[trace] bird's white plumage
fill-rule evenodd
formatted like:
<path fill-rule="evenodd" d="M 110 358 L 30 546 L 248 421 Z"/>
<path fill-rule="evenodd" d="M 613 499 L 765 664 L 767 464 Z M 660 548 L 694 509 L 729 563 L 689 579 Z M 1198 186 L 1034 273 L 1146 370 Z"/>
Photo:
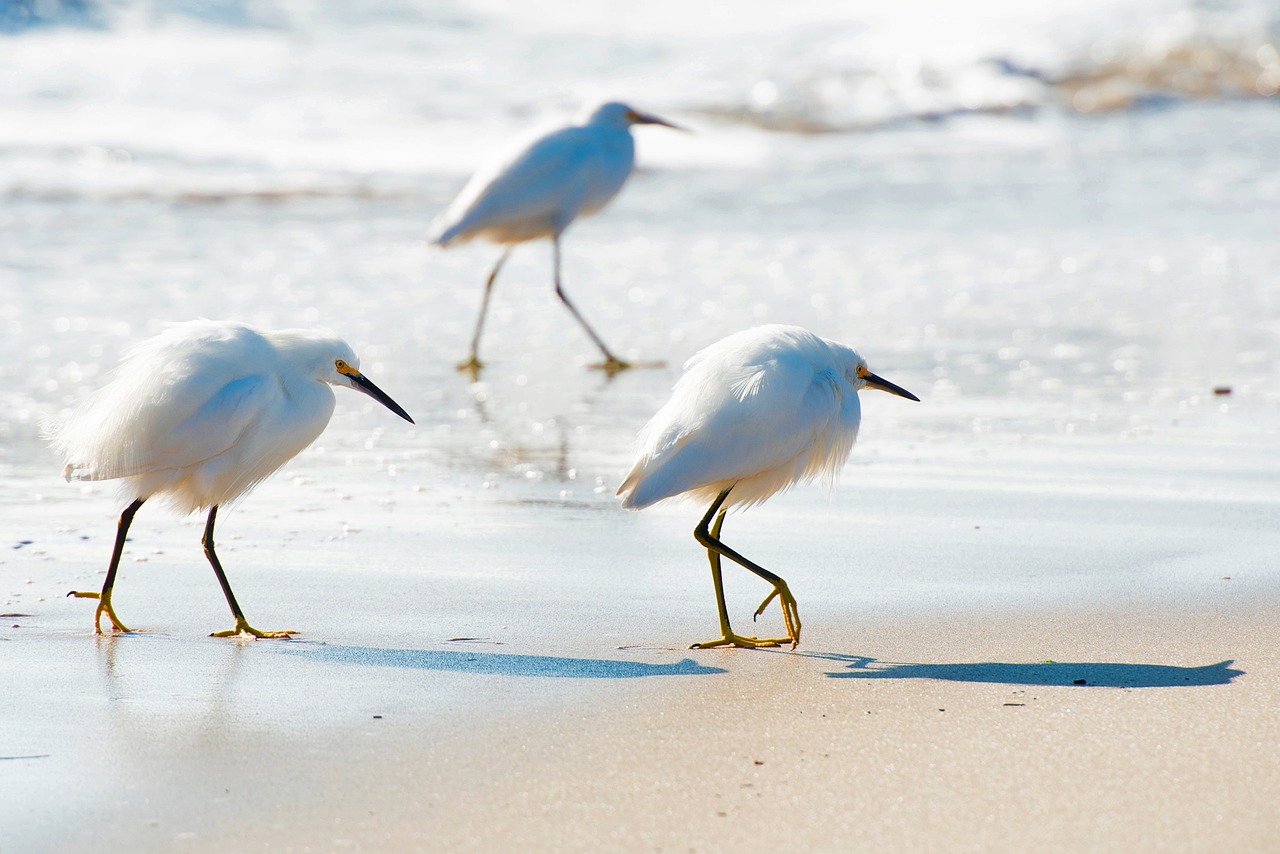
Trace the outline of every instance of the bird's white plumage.
<path fill-rule="evenodd" d="M 107 385 L 75 413 L 47 430 L 50 443 L 65 455 L 67 480 L 120 480 L 128 503 L 120 515 L 112 557 L 100 592 L 71 590 L 69 596 L 98 599 L 94 631 L 102 634 L 102 617 L 108 617 L 113 632 L 130 632 L 115 612 L 112 601 L 115 578 L 134 515 L 148 499 L 159 495 L 181 512 L 209 509 L 201 544 L 235 619 L 235 627 L 214 636 L 289 637 L 293 630 L 264 632 L 247 623 L 216 553 L 214 530 L 219 507 L 239 498 L 310 444 L 325 428 L 336 404 L 330 385 L 343 384 L 369 395 L 412 424 L 412 417 L 362 374 L 350 345 L 327 333 L 305 330 L 261 331 L 240 323 L 200 320 L 170 325 L 164 332 L 129 351 Z"/>
<path fill-rule="evenodd" d="M 721 537 L 727 511 L 736 506 L 751 506 L 801 481 L 837 475 L 854 446 L 860 422 L 859 390 L 873 387 L 915 401 L 914 394 L 871 372 L 857 351 L 794 326 L 772 325 L 738 332 L 706 348 L 689 360 L 668 402 L 642 432 L 640 456 L 617 490 L 624 507 L 636 509 L 682 495 L 709 505 L 693 535 L 707 551 L 716 595 L 721 635 L 695 648 L 729 646 L 755 648 L 799 643 L 801 627 L 797 602 L 785 580 L 725 544 Z M 757 618 L 775 598 L 780 602 L 787 636 L 761 639 L 732 631 L 722 580 L 722 559 L 728 559 L 768 582 L 773 589 L 756 610 Z"/>
<path fill-rule="evenodd" d="M 467 360 L 457 367 L 475 373 L 482 367 L 478 352 L 493 284 L 513 245 L 538 238 L 549 238 L 553 245 L 555 293 L 605 356 L 599 367 L 612 374 L 631 366 L 613 354 L 568 297 L 561 283 L 560 239 L 564 230 L 580 215 L 589 215 L 601 209 L 618 193 L 633 169 L 634 145 L 629 128 L 635 124 L 656 124 L 679 127 L 657 117 L 641 113 L 622 103 L 612 102 L 599 106 L 575 124 L 548 132 L 516 148 L 511 154 L 480 170 L 434 223 L 428 240 L 443 247 L 481 236 L 508 246 L 488 277 Z"/>
<path fill-rule="evenodd" d="M 131 499 L 162 495 L 184 514 L 236 499 L 307 447 L 325 428 L 336 404 L 329 384 L 345 381 L 333 368 L 337 359 L 358 370 L 358 360 L 348 344 L 331 335 L 305 330 L 262 332 L 240 323 L 202 320 L 175 324 L 129 351 L 109 383 L 78 411 L 48 431 L 51 444 L 65 455 L 67 479 L 92 480 L 123 479 L 122 489 Z"/>
<path fill-rule="evenodd" d="M 725 506 L 756 504 L 800 481 L 838 474 L 853 447 L 861 418 L 857 390 L 865 385 L 858 372 L 867 365 L 855 350 L 793 326 L 769 325 L 739 332 L 705 348 L 688 361 L 670 399 L 642 431 L 639 458 L 618 489 L 626 508 L 639 509 L 668 498 L 683 496 L 707 503 L 732 486 Z"/>
<path fill-rule="evenodd" d="M 578 123 L 542 134 L 477 172 L 454 201 L 432 226 L 431 242 L 444 246 L 482 236 L 498 243 L 517 243 L 544 237 L 558 236 L 577 216 L 595 213 L 616 196 L 633 170 L 635 146 L 629 128 L 637 114 L 623 103 L 611 102 L 598 107 Z"/>

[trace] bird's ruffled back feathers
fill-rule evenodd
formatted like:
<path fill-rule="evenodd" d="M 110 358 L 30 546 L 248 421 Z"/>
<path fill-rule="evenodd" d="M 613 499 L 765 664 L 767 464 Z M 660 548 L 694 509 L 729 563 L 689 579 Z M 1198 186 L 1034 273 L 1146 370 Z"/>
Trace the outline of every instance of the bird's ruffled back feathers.
<path fill-rule="evenodd" d="M 590 187 L 589 155 L 596 141 L 583 127 L 571 126 L 547 133 L 518 146 L 509 154 L 477 172 L 432 227 L 430 242 L 443 247 L 484 235 L 497 242 L 518 242 L 546 235 L 570 222 L 588 195 Z"/>
<path fill-rule="evenodd" d="M 732 484 L 759 478 L 753 485 L 730 494 L 729 504 L 750 506 L 801 481 L 838 473 L 851 450 L 856 433 L 857 406 L 856 393 L 843 387 L 836 375 L 815 370 L 814 361 L 784 348 L 740 352 L 712 346 L 690 358 L 669 402 L 654 417 L 641 435 L 641 457 L 618 489 L 624 507 L 638 509 L 686 492 L 691 499 L 709 502 Z M 847 428 L 849 395 L 853 395 L 853 429 Z M 796 329 L 819 343 L 821 339 Z M 732 337 L 719 344 L 733 345 Z"/>
<path fill-rule="evenodd" d="M 270 367 L 275 354 L 269 344 L 250 328 L 229 324 L 198 321 L 170 326 L 165 332 L 130 349 L 106 386 L 87 401 L 78 411 L 46 431 L 52 446 L 65 455 L 67 480 L 99 480 L 139 477 L 156 471 L 188 466 L 221 454 L 236 442 L 240 432 L 273 391 L 258 377 L 244 375 L 245 360 Z M 218 419 L 205 417 L 216 406 Z"/>

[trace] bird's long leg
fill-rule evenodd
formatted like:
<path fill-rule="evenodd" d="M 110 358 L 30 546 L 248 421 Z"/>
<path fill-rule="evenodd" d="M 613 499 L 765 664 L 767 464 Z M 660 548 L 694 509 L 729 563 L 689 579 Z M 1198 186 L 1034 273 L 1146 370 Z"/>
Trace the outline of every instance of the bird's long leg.
<path fill-rule="evenodd" d="M 709 648 L 727 643 L 732 638 L 736 637 L 732 631 L 730 623 L 724 594 L 720 554 L 708 547 L 707 552 L 712 575 L 717 604 L 718 615 L 722 634 L 722 639 L 713 642 L 693 644 L 691 648 Z M 710 536 L 718 539 L 727 511 L 721 511 L 710 529 Z"/>
<path fill-rule="evenodd" d="M 212 637 L 230 637 L 246 633 L 256 638 L 287 638 L 295 632 L 291 630 L 263 632 L 249 625 L 236 600 L 216 553 L 213 533 L 218 506 L 214 505 L 210 509 L 203 537 L 201 542 L 206 556 L 212 566 L 236 621 L 236 628 L 212 633 Z"/>
<path fill-rule="evenodd" d="M 140 497 L 130 504 L 122 513 L 118 523 L 118 530 L 110 564 L 101 593 L 76 591 L 69 592 L 66 596 L 80 598 L 91 598 L 100 600 L 95 615 L 95 633 L 104 634 L 100 624 L 101 618 L 105 612 L 111 622 L 113 631 L 124 632 L 132 631 L 119 620 L 114 611 L 111 600 L 112 592 L 122 553 L 133 518 L 146 499 Z"/>
<path fill-rule="evenodd" d="M 634 366 L 617 358 L 608 348 L 600 337 L 592 328 L 571 302 L 562 288 L 561 279 L 561 255 L 558 235 L 553 238 L 553 257 L 555 293 L 583 328 L 605 357 L 604 363 L 590 366 L 602 370 L 610 376 Z"/>
<path fill-rule="evenodd" d="M 695 537 L 707 550 L 717 597 L 722 637 L 709 642 L 694 644 L 692 648 L 707 648 L 726 645 L 741 647 L 777 646 L 788 641 L 794 649 L 798 644 L 801 626 L 796 601 L 782 578 L 749 560 L 722 543 L 719 538 L 725 515 L 720 509 L 733 487 L 729 487 L 719 495 L 695 530 Z M 788 634 L 787 638 L 765 639 L 736 635 L 730 627 L 723 591 L 720 559 L 722 555 L 737 563 L 771 583 L 774 589 L 773 594 L 779 597 L 783 605 L 783 614 Z M 713 516 L 716 524 L 709 528 Z"/>
<path fill-rule="evenodd" d="M 471 341 L 469 358 L 456 366 L 459 371 L 471 373 L 473 379 L 478 375 L 482 365 L 478 358 L 478 349 L 493 287 L 499 272 L 512 251 L 513 246 L 508 246 L 504 250 L 492 270 L 486 282 L 480 311 Z"/>

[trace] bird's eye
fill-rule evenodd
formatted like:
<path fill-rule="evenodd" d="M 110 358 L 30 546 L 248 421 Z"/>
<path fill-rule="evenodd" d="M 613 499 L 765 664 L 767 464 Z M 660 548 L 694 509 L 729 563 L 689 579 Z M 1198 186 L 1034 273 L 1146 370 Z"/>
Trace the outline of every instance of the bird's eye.
<path fill-rule="evenodd" d="M 870 373 L 868 369 L 865 365 L 860 364 L 856 368 L 856 375 L 860 378 L 864 378 Z"/>
<path fill-rule="evenodd" d="M 339 359 L 335 361 L 335 368 L 339 371 L 341 371 L 347 367 L 347 365 L 344 360 Z"/>

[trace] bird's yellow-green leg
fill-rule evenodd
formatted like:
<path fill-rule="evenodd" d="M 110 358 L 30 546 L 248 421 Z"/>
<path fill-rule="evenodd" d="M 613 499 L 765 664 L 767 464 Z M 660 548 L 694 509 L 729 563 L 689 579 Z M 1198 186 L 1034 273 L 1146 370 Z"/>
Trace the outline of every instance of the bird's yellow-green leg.
<path fill-rule="evenodd" d="M 798 642 L 800 628 L 801 624 L 798 615 L 798 606 L 785 581 L 776 575 L 775 588 L 769 593 L 753 615 L 753 620 L 761 616 L 771 601 L 775 598 L 780 598 L 784 620 L 789 635 L 793 640 L 793 648 Z"/>
<path fill-rule="evenodd" d="M 762 639 L 738 635 L 733 632 L 729 621 L 723 589 L 720 554 L 708 546 L 708 557 L 711 568 L 716 597 L 721 633 L 721 637 L 711 641 L 695 643 L 690 646 L 694 649 L 701 649 L 732 645 L 741 648 L 774 647 L 779 645 L 778 640 Z M 711 537 L 718 538 L 725 516 L 723 511 L 717 518 L 709 533 Z"/>
<path fill-rule="evenodd" d="M 128 530 L 137 511 L 146 499 L 135 499 L 122 513 L 118 523 L 118 530 L 108 571 L 101 592 L 69 591 L 68 597 L 97 599 L 99 603 L 95 613 L 95 634 L 104 635 L 101 625 L 101 619 L 104 613 L 107 615 L 115 632 L 128 632 L 132 631 L 121 622 L 115 613 L 111 601 L 113 588 Z"/>
<path fill-rule="evenodd" d="M 71 591 L 66 595 L 69 597 L 95 599 L 100 600 L 95 612 L 95 633 L 99 635 L 106 634 L 101 627 L 101 618 L 105 614 L 108 618 L 112 626 L 112 631 L 119 632 L 129 632 L 133 631 L 124 625 L 115 613 L 111 603 L 111 593 L 109 589 L 101 593 L 89 591 Z"/>
<path fill-rule="evenodd" d="M 716 515 L 731 490 L 726 489 L 715 501 L 695 531 L 695 537 L 708 551 L 717 601 L 722 637 L 716 640 L 694 644 L 691 648 L 710 648 L 730 645 L 743 648 L 774 647 L 790 642 L 793 649 L 798 643 L 800 626 L 795 601 L 785 583 L 781 578 L 750 561 L 722 543 L 719 538 L 726 512 L 721 511 Z M 784 617 L 789 635 L 784 638 L 760 638 L 738 635 L 731 629 L 724 597 L 721 570 L 721 555 L 738 563 L 773 584 L 776 595 L 781 596 L 784 603 L 790 603 L 789 608 L 784 606 Z M 708 525 L 714 516 L 715 524 L 708 530 Z"/>
<path fill-rule="evenodd" d="M 493 287 L 499 272 L 511 252 L 511 247 L 507 247 L 499 258 L 486 281 L 481 308 L 473 334 L 468 359 L 456 365 L 457 370 L 467 373 L 473 380 L 477 379 L 483 366 L 478 357 L 478 349 Z"/>
<path fill-rule="evenodd" d="M 237 602 L 215 551 L 213 531 L 218 505 L 214 505 L 210 510 L 202 541 L 206 556 L 213 568 L 235 619 L 235 628 L 211 633 L 212 637 L 231 637 L 244 634 L 257 638 L 287 638 L 294 634 L 294 630 L 272 631 L 261 631 L 249 625 Z"/>

